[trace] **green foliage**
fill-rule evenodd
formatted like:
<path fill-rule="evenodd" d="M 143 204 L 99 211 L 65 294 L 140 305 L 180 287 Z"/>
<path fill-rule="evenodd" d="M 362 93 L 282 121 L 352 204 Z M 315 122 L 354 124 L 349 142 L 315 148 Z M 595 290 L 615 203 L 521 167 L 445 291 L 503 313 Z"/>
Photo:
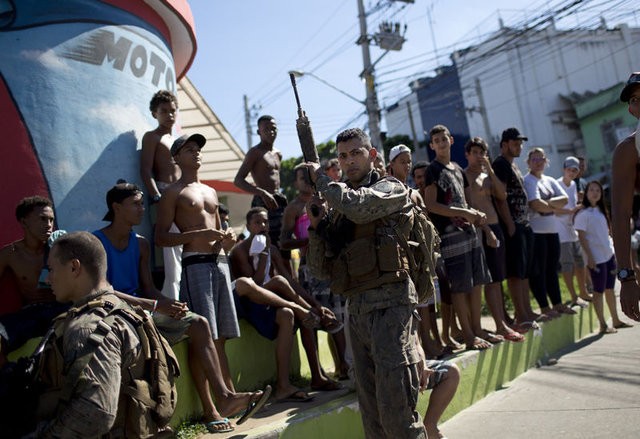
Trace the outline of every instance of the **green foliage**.
<path fill-rule="evenodd" d="M 280 177 L 280 184 L 282 189 L 288 200 L 292 200 L 296 195 L 296 190 L 294 186 L 295 175 L 294 174 L 294 168 L 303 161 L 302 155 L 299 156 L 283 160 L 281 164 Z M 319 144 L 316 146 L 321 162 L 332 158 L 336 157 L 336 153 L 335 142 L 331 141 Z"/>
<path fill-rule="evenodd" d="M 294 182 L 294 168 L 303 161 L 301 156 L 283 160 L 281 163 L 280 176 L 280 184 L 282 189 L 288 200 L 292 200 L 296 196 L 296 191 L 293 184 Z"/>
<path fill-rule="evenodd" d="M 194 420 L 189 420 L 181 423 L 176 432 L 175 437 L 178 439 L 194 439 L 200 436 L 208 433 L 207 429 L 204 424 L 201 423 Z"/>

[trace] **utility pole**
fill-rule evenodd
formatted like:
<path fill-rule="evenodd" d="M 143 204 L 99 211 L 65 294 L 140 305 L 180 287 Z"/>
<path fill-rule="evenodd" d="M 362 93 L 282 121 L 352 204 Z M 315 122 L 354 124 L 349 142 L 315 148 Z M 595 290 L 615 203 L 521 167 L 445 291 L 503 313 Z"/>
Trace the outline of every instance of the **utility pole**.
<path fill-rule="evenodd" d="M 374 69 L 371 60 L 369 48 L 369 37 L 367 31 L 366 17 L 363 0 L 357 0 L 358 4 L 358 12 L 360 27 L 360 36 L 357 43 L 362 47 L 363 62 L 364 68 L 362 76 L 365 81 L 366 93 L 366 98 L 365 102 L 369 125 L 369 128 L 372 146 L 377 149 L 379 153 L 383 153 L 383 147 L 381 138 L 380 119 L 380 113 L 375 86 Z"/>
<path fill-rule="evenodd" d="M 490 146 L 494 150 L 489 152 L 495 153 L 492 156 L 497 156 L 492 134 L 485 105 L 482 88 L 481 89 L 480 79 L 476 76 L 475 81 L 475 90 L 478 97 L 478 111 L 482 119 L 485 132 L 485 139 Z M 500 146 L 498 144 L 497 150 L 499 151 Z"/>
<path fill-rule="evenodd" d="M 408 117 L 410 123 L 410 127 L 412 134 L 413 145 L 414 147 L 414 152 L 416 153 L 418 152 L 419 144 L 417 137 L 414 121 L 411 106 L 411 104 L 408 100 L 406 103 L 407 107 Z"/>
<path fill-rule="evenodd" d="M 244 108 L 245 124 L 246 128 L 247 144 L 247 152 L 252 146 L 252 131 L 250 119 L 251 118 L 247 95 L 243 95 Z"/>

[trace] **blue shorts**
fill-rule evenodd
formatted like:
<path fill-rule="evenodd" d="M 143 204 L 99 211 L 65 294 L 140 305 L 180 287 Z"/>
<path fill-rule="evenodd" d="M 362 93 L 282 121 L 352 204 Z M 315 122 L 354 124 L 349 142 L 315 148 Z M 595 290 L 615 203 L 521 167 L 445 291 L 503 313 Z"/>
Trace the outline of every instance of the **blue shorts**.
<path fill-rule="evenodd" d="M 257 331 L 262 336 L 270 340 L 276 340 L 278 333 L 278 326 L 276 322 L 276 316 L 277 308 L 253 302 L 245 297 L 240 297 L 235 290 L 235 284 L 233 294 L 234 296 L 235 306 L 238 318 L 243 318 L 249 322 Z"/>

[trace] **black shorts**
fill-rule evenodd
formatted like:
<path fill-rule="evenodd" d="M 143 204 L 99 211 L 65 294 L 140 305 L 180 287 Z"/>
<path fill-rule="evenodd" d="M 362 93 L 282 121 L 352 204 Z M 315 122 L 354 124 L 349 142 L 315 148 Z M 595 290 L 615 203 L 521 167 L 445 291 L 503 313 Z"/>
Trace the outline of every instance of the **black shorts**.
<path fill-rule="evenodd" d="M 531 264 L 533 257 L 533 232 L 529 225 L 516 224 L 515 234 L 509 238 L 505 232 L 506 252 L 506 270 L 507 278 L 511 278 L 528 279 L 531 269 Z"/>
<path fill-rule="evenodd" d="M 501 282 L 506 278 L 506 245 L 504 235 L 499 224 L 490 224 L 488 225 L 495 235 L 499 243 L 498 247 L 494 248 L 487 245 L 486 236 L 483 235 L 483 250 L 484 248 L 486 262 L 492 279 L 492 283 Z"/>

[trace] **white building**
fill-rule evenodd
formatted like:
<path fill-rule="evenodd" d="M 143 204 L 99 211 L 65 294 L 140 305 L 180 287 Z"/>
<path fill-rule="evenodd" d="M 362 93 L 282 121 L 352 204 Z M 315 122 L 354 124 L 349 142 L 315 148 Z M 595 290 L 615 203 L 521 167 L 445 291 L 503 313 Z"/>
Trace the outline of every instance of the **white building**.
<path fill-rule="evenodd" d="M 552 25 L 542 29 L 527 30 L 504 28 L 480 44 L 454 53 L 452 59 L 457 68 L 465 107 L 482 110 L 466 113 L 471 136 L 480 135 L 496 147 L 503 129 L 514 126 L 529 138 L 518 164 L 522 170 L 526 170 L 526 151 L 535 146 L 544 148 L 550 160 L 550 168 L 545 173 L 554 176 L 560 176 L 563 158 L 568 155 L 582 155 L 585 150 L 573 106 L 563 96 L 607 89 L 625 80 L 632 71 L 640 70 L 640 29 L 624 25 L 611 29 L 603 27 L 589 30 L 559 30 Z"/>

